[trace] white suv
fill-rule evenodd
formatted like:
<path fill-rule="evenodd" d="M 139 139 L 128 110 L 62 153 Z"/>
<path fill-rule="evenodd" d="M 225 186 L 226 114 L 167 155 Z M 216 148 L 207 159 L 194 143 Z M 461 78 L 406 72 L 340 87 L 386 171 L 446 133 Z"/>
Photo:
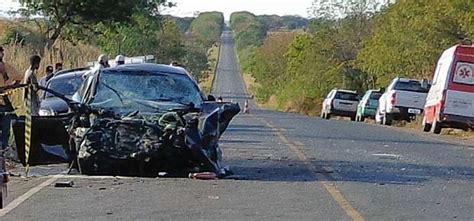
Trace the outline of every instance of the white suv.
<path fill-rule="evenodd" d="M 324 101 L 322 107 L 321 118 L 325 119 L 329 119 L 333 116 L 337 116 L 350 117 L 352 121 L 355 121 L 357 109 L 359 102 L 359 97 L 356 91 L 343 90 L 339 89 L 333 89 L 328 95 Z"/>

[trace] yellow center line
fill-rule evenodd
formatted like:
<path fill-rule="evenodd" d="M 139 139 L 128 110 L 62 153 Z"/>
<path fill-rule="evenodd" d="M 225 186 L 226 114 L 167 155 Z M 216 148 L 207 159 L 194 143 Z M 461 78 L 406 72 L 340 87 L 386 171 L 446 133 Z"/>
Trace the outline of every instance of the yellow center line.
<path fill-rule="evenodd" d="M 304 144 L 300 142 L 291 142 L 288 137 L 283 134 L 284 129 L 277 127 L 270 122 L 264 119 L 256 117 L 255 115 L 250 115 L 259 120 L 272 129 L 275 130 L 276 134 L 283 143 L 288 146 L 291 151 L 297 156 L 314 175 L 321 182 L 319 182 L 326 190 L 337 203 L 346 213 L 352 220 L 359 221 L 364 221 L 365 219 L 360 212 L 355 209 L 352 205 L 336 187 L 334 183 L 326 180 L 334 180 L 332 176 L 321 168 L 318 168 L 313 164 L 308 159 L 303 148 Z"/>

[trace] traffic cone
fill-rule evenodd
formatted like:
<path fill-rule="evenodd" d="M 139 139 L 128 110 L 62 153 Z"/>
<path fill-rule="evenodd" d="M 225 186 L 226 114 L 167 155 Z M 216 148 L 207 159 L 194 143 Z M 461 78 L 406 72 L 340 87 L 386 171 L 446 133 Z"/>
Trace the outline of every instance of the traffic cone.
<path fill-rule="evenodd" d="M 246 100 L 244 104 L 244 113 L 247 114 L 248 114 L 250 110 L 248 102 L 248 100 Z"/>

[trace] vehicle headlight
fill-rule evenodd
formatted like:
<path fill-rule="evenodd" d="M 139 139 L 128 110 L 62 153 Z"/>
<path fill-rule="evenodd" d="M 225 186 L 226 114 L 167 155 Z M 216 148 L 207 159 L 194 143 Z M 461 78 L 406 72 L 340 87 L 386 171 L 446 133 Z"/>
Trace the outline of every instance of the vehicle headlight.
<path fill-rule="evenodd" d="M 52 110 L 44 109 L 40 109 L 38 114 L 40 115 L 38 116 L 54 116 L 57 114 Z"/>

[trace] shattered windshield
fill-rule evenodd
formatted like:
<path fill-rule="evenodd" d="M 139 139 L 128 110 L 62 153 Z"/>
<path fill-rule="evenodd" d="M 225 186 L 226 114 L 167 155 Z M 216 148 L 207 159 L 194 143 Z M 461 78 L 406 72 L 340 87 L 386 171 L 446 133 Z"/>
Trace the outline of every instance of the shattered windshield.
<path fill-rule="evenodd" d="M 187 75 L 164 73 L 149 72 L 132 70 L 123 71 L 115 70 L 104 70 L 100 75 L 95 95 L 90 104 L 97 107 L 110 109 L 116 112 L 123 113 L 132 111 L 151 112 L 164 111 L 175 108 L 183 108 L 187 106 L 199 106 L 203 103 L 203 99 L 198 88 L 194 83 Z"/>
<path fill-rule="evenodd" d="M 78 90 L 81 85 L 83 81 L 82 75 L 78 74 L 73 74 L 75 75 L 60 76 L 56 78 L 52 78 L 49 82 L 48 87 L 50 89 L 66 96 L 67 97 L 72 97 L 73 94 Z M 50 93 L 46 93 L 46 97 L 54 97 L 54 95 Z"/>

